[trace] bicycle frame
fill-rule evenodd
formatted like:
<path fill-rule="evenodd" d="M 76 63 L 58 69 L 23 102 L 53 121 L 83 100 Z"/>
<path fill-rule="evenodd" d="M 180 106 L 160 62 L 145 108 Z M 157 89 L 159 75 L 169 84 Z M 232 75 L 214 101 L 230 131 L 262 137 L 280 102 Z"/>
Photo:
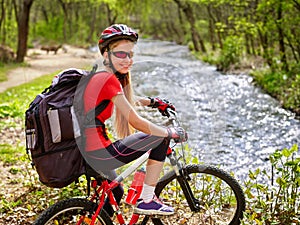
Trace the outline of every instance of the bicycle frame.
<path fill-rule="evenodd" d="M 90 200 L 93 201 L 99 198 L 100 202 L 95 212 L 92 216 L 91 225 L 94 225 L 97 218 L 104 205 L 105 201 L 107 197 L 116 214 L 119 224 L 126 224 L 119 206 L 112 192 L 112 190 L 118 186 L 125 179 L 138 169 L 148 158 L 151 150 L 150 150 L 134 161 L 135 162 L 119 175 L 111 182 L 109 183 L 106 178 L 97 189 L 97 181 L 92 182 L 92 186 L 95 190 L 95 193 L 91 196 Z M 186 196 L 190 196 L 188 203 L 190 207 L 193 211 L 199 211 L 199 203 L 194 197 L 187 181 L 187 178 L 184 174 L 183 168 L 181 164 L 175 154 L 174 150 L 169 146 L 166 154 L 177 177 L 179 182 L 183 186 L 185 186 L 184 193 Z M 139 214 L 132 214 L 129 224 L 130 225 L 136 224 L 139 218 Z M 178 122 L 176 119 L 176 115 L 174 111 L 172 111 L 173 117 L 169 118 L 168 121 L 173 123 L 174 126 L 179 126 Z M 78 225 L 85 219 L 83 215 L 82 218 L 78 221 Z M 102 175 L 105 179 L 105 175 Z M 185 164 L 185 158 L 184 161 Z"/>
<path fill-rule="evenodd" d="M 119 206 L 112 192 L 112 190 L 122 183 L 121 182 L 137 170 L 149 157 L 150 151 L 152 150 L 149 150 L 149 151 L 136 160 L 132 165 L 127 168 L 111 182 L 109 183 L 107 179 L 104 180 L 98 188 L 97 187 L 97 181 L 93 179 L 91 186 L 95 189 L 95 193 L 91 196 L 90 200 L 93 201 L 97 199 L 99 199 L 99 203 L 97 209 L 93 215 L 92 216 L 91 225 L 94 225 L 97 218 L 104 205 L 105 201 L 105 200 L 108 196 L 109 201 L 115 212 L 118 220 L 119 224 L 126 224 Z M 140 216 L 137 214 L 133 214 L 129 223 L 129 225 L 135 224 Z M 169 146 L 167 153 L 167 156 L 171 155 L 173 151 Z M 84 219 L 83 215 L 80 220 L 77 223 L 78 225 L 82 223 Z"/>
<path fill-rule="evenodd" d="M 118 176 L 111 182 L 109 183 L 107 179 L 105 179 L 97 189 L 97 181 L 93 180 L 91 186 L 95 189 L 95 193 L 91 196 L 90 200 L 93 201 L 97 199 L 101 200 L 95 212 L 92 216 L 92 218 L 91 225 L 94 225 L 97 218 L 105 202 L 106 197 L 108 197 L 110 203 L 116 213 L 117 218 L 120 224 L 125 224 L 125 221 L 118 205 L 112 192 L 112 190 L 122 183 L 121 182 L 135 171 L 149 158 L 149 154 L 151 150 L 148 151 L 148 152 L 144 154 L 140 157 L 130 166 Z M 139 216 L 134 214 L 132 217 L 131 222 L 128 224 L 133 224 L 138 220 Z M 79 220 L 77 224 L 79 225 L 84 220 L 84 216 L 82 216 L 80 220 Z M 105 177 L 105 174 L 101 176 Z"/>

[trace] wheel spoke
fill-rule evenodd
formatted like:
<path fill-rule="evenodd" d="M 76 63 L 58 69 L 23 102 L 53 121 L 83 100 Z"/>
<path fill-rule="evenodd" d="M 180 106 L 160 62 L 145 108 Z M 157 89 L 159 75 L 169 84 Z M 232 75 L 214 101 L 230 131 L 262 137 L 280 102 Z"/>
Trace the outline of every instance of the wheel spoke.
<path fill-rule="evenodd" d="M 198 166 L 188 167 L 187 173 L 189 174 L 190 179 L 188 179 L 189 186 L 193 194 L 193 196 L 199 204 L 198 210 L 191 210 L 184 194 L 176 178 L 176 176 L 170 177 L 164 182 L 160 182 L 159 184 L 164 186 L 159 189 L 162 189 L 158 197 L 165 203 L 173 206 L 175 210 L 175 214 L 171 216 L 165 217 L 158 219 L 153 219 L 154 224 L 169 224 L 170 220 L 172 224 L 229 224 L 234 220 L 238 221 L 242 216 L 242 212 L 244 209 L 244 196 L 237 182 L 231 177 L 223 171 L 216 168 L 207 167 L 210 169 L 203 170 L 203 168 Z"/>
<path fill-rule="evenodd" d="M 39 218 L 32 225 L 77 225 L 80 220 L 82 225 L 87 225 L 91 224 L 92 220 L 90 214 L 94 213 L 94 209 L 96 208 L 96 204 L 92 202 L 85 199 L 75 198 L 61 201 L 53 205 L 41 214 Z M 94 225 L 113 225 L 109 217 L 103 209 L 96 219 Z M 81 217 L 84 216 L 84 218 Z"/>

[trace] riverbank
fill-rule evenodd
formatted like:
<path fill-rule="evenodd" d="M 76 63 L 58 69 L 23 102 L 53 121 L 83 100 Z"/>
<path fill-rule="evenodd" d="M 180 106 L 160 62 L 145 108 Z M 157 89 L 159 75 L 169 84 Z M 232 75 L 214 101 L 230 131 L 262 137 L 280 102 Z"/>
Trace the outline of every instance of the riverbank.
<path fill-rule="evenodd" d="M 254 71 L 250 74 L 254 79 L 256 84 L 271 96 L 279 101 L 282 107 L 295 113 L 297 119 L 300 119 L 300 71 L 299 73 L 300 68 L 295 67 L 291 69 L 288 73 L 280 70 L 276 71 L 267 70 L 265 69 Z"/>
<path fill-rule="evenodd" d="M 290 68 L 289 72 L 282 71 L 280 68 L 280 64 L 278 64 L 278 68 L 274 68 L 271 70 L 263 58 L 259 56 L 254 57 L 254 56 L 245 57 L 241 58 L 236 58 L 237 62 L 226 67 L 220 66 L 222 64 L 221 60 L 225 57 L 219 57 L 217 53 L 211 52 L 213 53 L 206 54 L 211 56 L 209 57 L 205 56 L 196 54 L 196 57 L 203 61 L 207 62 L 210 64 L 216 65 L 217 69 L 220 73 L 227 74 L 241 75 L 244 74 L 249 75 L 253 78 L 254 84 L 260 88 L 265 92 L 271 96 L 279 101 L 282 107 L 294 113 L 297 119 L 300 119 L 300 65 L 295 65 Z"/>

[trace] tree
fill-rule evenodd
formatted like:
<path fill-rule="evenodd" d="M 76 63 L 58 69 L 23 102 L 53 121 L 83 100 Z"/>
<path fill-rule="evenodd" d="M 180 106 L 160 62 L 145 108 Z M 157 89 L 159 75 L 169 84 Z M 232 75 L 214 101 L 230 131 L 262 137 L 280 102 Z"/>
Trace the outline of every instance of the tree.
<path fill-rule="evenodd" d="M 200 34 L 196 28 L 196 20 L 193 9 L 192 3 L 191 3 L 188 1 L 186 1 L 174 0 L 178 6 L 184 13 L 190 25 L 192 41 L 194 46 L 195 51 L 201 51 L 206 54 L 206 50 L 203 39 L 202 39 Z"/>
<path fill-rule="evenodd" d="M 27 49 L 27 43 L 29 31 L 29 25 L 30 11 L 32 4 L 35 0 L 25 0 L 19 1 L 13 0 L 13 3 L 15 11 L 16 18 L 18 26 L 18 38 L 17 53 L 16 62 L 23 62 L 26 55 Z"/>

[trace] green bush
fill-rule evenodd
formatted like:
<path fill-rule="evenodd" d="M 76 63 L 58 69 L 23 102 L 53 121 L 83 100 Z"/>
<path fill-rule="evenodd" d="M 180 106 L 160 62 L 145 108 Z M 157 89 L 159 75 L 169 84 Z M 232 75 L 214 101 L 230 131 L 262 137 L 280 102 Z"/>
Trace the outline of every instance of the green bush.
<path fill-rule="evenodd" d="M 283 224 L 295 225 L 300 223 L 300 156 L 297 157 L 298 146 L 295 145 L 289 149 L 278 150 L 274 153 L 270 155 L 270 160 L 272 167 L 271 175 L 265 171 L 261 171 L 258 169 L 254 172 L 250 171 L 249 176 L 250 180 L 245 182 L 246 187 L 245 192 L 248 204 L 242 224 L 253 224 L 253 220 L 258 224 L 264 224 L 268 225 Z M 260 175 L 267 182 L 262 184 L 257 181 L 261 179 Z"/>
<path fill-rule="evenodd" d="M 300 64 L 298 65 L 294 65 L 292 69 L 289 72 L 279 71 L 264 70 L 256 71 L 251 74 L 254 78 L 255 82 L 265 90 L 269 94 L 279 100 L 285 109 L 290 109 L 296 112 L 300 115 L 300 104 L 299 106 L 300 98 Z"/>
<path fill-rule="evenodd" d="M 235 64 L 239 63 L 242 55 L 242 38 L 241 38 L 237 36 L 227 36 L 223 44 L 223 47 L 221 51 L 220 55 L 217 61 L 218 61 L 218 66 L 220 70 L 225 71 L 229 70 L 230 66 Z"/>
<path fill-rule="evenodd" d="M 64 18 L 59 16 L 54 16 L 49 19 L 49 21 L 40 21 L 36 23 L 36 25 L 31 27 L 32 33 L 34 34 L 35 38 L 41 39 L 42 42 L 48 42 L 48 40 L 52 40 L 54 42 L 59 42 L 63 40 L 63 30 Z"/>

